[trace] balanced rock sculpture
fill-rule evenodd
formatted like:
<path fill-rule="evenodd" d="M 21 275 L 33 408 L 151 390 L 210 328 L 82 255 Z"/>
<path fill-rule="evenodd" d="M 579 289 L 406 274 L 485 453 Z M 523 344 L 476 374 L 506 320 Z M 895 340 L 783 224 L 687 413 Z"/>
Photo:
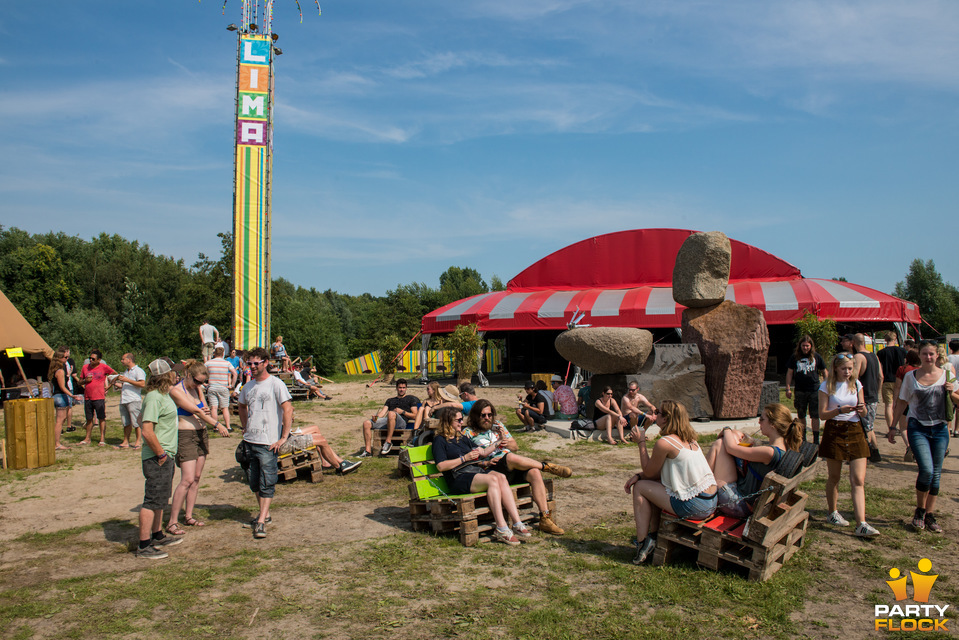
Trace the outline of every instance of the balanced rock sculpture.
<path fill-rule="evenodd" d="M 690 235 L 684 242 L 676 256 L 672 282 L 672 294 L 676 303 L 687 307 L 696 308 L 710 307 L 724 301 L 729 278 L 731 259 L 731 245 L 727 236 L 720 232 L 703 232 Z"/>
<path fill-rule="evenodd" d="M 619 327 L 579 327 L 562 332 L 555 340 L 555 348 L 562 357 L 580 367 L 595 374 L 637 373 L 646 361 L 652 349 L 653 336 L 649 331 L 635 328 Z"/>
<path fill-rule="evenodd" d="M 701 309 L 690 308 L 683 311 L 682 322 L 682 342 L 698 345 L 705 369 L 705 379 L 716 418 L 727 419 L 756 417 L 761 394 L 769 347 L 768 329 L 762 311 L 727 300 L 711 308 Z"/>

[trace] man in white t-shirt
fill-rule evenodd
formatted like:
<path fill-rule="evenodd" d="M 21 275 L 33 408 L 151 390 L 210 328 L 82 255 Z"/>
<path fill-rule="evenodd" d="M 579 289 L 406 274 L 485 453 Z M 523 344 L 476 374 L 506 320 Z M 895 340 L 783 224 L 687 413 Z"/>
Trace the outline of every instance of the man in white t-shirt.
<path fill-rule="evenodd" d="M 216 418 L 218 411 L 222 416 L 223 422 L 228 432 L 231 431 L 230 420 L 230 391 L 236 382 L 238 373 L 235 367 L 223 357 L 224 351 L 222 346 L 218 346 L 214 351 L 214 357 L 205 363 L 209 376 L 206 397 L 212 415 Z"/>
<path fill-rule="evenodd" d="M 141 390 L 145 387 L 146 381 L 145 373 L 135 362 L 133 353 L 126 353 L 121 357 L 121 362 L 126 368 L 123 374 L 116 377 L 114 384 L 121 389 L 121 397 L 119 407 L 124 436 L 122 442 L 117 448 L 124 449 L 130 448 L 129 438 L 135 429 L 135 442 L 131 447 L 138 450 L 141 446 L 140 416 L 142 399 Z"/>
<path fill-rule="evenodd" d="M 199 333 L 201 340 L 203 361 L 206 362 L 212 358 L 216 344 L 220 339 L 218 330 L 205 319 L 204 322 L 199 328 Z"/>
<path fill-rule="evenodd" d="M 276 490 L 278 450 L 288 439 L 291 430 L 293 417 L 292 398 L 286 386 L 282 381 L 268 373 L 269 353 L 264 349 L 259 347 L 249 351 L 247 362 L 251 369 L 254 379 L 244 385 L 239 394 L 239 416 L 245 445 L 250 464 L 248 471 L 250 488 L 257 497 L 259 508 L 259 514 L 245 526 L 253 528 L 253 538 L 266 538 L 265 524 L 271 521 L 269 508 Z"/>

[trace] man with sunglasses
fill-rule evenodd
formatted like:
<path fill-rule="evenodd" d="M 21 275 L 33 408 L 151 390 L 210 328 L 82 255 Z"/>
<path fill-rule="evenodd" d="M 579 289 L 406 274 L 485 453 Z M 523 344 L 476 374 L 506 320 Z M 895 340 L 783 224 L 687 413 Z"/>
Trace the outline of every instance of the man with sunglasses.
<path fill-rule="evenodd" d="M 105 413 L 105 400 L 107 381 L 107 376 L 117 374 L 110 366 L 102 362 L 102 353 L 97 349 L 92 349 L 89 356 L 89 364 L 84 364 L 81 370 L 81 382 L 84 386 L 84 408 L 86 420 L 85 426 L 86 436 L 79 444 L 88 446 L 91 442 L 94 413 L 99 421 L 100 435 L 99 446 L 105 446 L 105 432 L 106 428 Z"/>
<path fill-rule="evenodd" d="M 479 399 L 474 404 L 468 416 L 468 423 L 463 432 L 480 451 L 480 465 L 491 471 L 496 471 L 506 476 L 510 484 L 529 482 L 533 501 L 541 511 L 539 530 L 554 535 L 564 535 L 564 530 L 554 523 L 548 505 L 548 496 L 543 479 L 542 472 L 551 473 L 560 477 L 570 477 L 572 473 L 571 468 L 547 462 L 542 462 L 517 454 L 518 447 L 516 442 L 502 422 L 496 420 L 496 411 L 494 406 L 489 400 Z"/>
<path fill-rule="evenodd" d="M 270 506 L 276 491 L 278 450 L 288 439 L 291 430 L 293 417 L 292 398 L 285 384 L 267 371 L 269 355 L 265 349 L 257 347 L 249 352 L 247 362 L 252 371 L 253 379 L 244 385 L 240 392 L 238 401 L 239 417 L 250 463 L 248 472 L 251 491 L 257 496 L 259 510 L 257 516 L 247 525 L 253 529 L 253 538 L 266 538 L 265 524 L 271 522 Z"/>

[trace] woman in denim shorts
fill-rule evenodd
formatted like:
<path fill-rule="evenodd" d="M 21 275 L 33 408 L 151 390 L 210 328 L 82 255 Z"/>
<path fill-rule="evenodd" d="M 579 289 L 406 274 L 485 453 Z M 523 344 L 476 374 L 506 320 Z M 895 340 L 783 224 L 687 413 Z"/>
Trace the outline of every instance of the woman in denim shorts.
<path fill-rule="evenodd" d="M 73 405 L 74 399 L 66 385 L 66 375 L 64 367 L 66 355 L 64 351 L 57 350 L 51 360 L 48 372 L 48 380 L 53 388 L 53 398 L 56 410 L 55 434 L 55 450 L 65 450 L 69 448 L 61 443 L 61 437 L 63 424 L 67 417 L 70 409 Z"/>
<path fill-rule="evenodd" d="M 778 403 L 771 403 L 764 408 L 759 420 L 760 432 L 769 443 L 757 443 L 746 437 L 744 432 L 725 427 L 707 455 L 707 460 L 715 475 L 718 487 L 718 510 L 723 514 L 738 518 L 748 518 L 752 512 L 751 506 L 756 497 L 748 498 L 758 490 L 767 474 L 775 469 L 787 449 L 798 451 L 803 442 L 804 422 L 798 418 L 794 419 L 788 408 Z"/>
<path fill-rule="evenodd" d="M 717 505 L 717 491 L 716 480 L 697 441 L 697 436 L 689 421 L 688 414 L 684 406 L 672 400 L 664 400 L 653 414 L 661 436 L 654 446 L 652 454 L 647 451 L 645 430 L 638 426 L 631 430 L 632 440 L 638 444 L 643 469 L 628 480 L 624 487 L 627 494 L 632 493 L 637 536 L 637 552 L 632 563 L 639 565 L 647 560 L 655 546 L 661 511 L 666 510 L 683 519 L 702 520 L 713 514 Z"/>

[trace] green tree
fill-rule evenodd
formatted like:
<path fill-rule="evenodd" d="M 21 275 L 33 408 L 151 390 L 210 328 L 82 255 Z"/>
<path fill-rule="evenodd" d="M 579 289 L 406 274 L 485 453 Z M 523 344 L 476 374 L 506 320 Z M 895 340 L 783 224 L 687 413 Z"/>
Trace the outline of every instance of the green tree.
<path fill-rule="evenodd" d="M 895 285 L 894 295 L 911 301 L 917 304 L 924 319 L 938 331 L 943 334 L 956 332 L 959 328 L 959 292 L 954 285 L 945 283 L 935 267 L 933 260 L 924 262 L 920 259 L 914 259 L 904 280 Z"/>
<path fill-rule="evenodd" d="M 478 371 L 477 352 L 483 345 L 483 339 L 479 336 L 477 324 L 468 325 L 459 325 L 452 333 L 447 335 L 441 340 L 441 345 L 436 348 L 451 350 L 453 358 L 453 366 L 457 374 L 458 384 L 471 381 L 473 375 Z"/>
<path fill-rule="evenodd" d="M 71 347 L 77 355 L 87 355 L 92 348 L 99 348 L 117 367 L 119 360 L 122 344 L 120 333 L 100 309 L 79 309 L 68 310 L 58 303 L 50 307 L 49 319 L 40 326 L 39 333 L 49 345 L 66 345 Z"/>
<path fill-rule="evenodd" d="M 4 284 L 4 289 L 7 296 L 31 325 L 37 326 L 48 317 L 47 309 L 52 302 L 59 302 L 69 305 L 75 297 L 64 277 L 64 266 L 55 249 L 49 245 L 36 243 L 29 243 L 14 249 L 0 261 L 0 279 Z"/>
<path fill-rule="evenodd" d="M 504 291 L 506 288 L 505 284 L 502 281 L 498 276 L 494 274 L 490 280 L 490 291 Z"/>
<path fill-rule="evenodd" d="M 475 295 L 488 292 L 489 288 L 476 269 L 451 266 L 440 275 L 439 282 L 444 304 Z"/>

